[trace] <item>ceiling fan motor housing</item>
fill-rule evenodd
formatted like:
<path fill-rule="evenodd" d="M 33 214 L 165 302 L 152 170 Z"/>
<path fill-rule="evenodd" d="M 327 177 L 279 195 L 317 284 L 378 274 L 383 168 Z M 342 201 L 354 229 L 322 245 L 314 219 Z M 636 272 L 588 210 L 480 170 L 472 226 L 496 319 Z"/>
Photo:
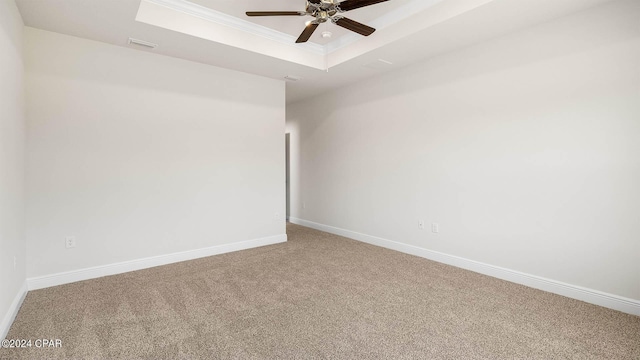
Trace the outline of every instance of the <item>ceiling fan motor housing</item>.
<path fill-rule="evenodd" d="M 314 23 L 323 23 L 329 20 L 334 21 L 339 20 L 333 18 L 341 11 L 338 6 L 337 0 L 322 0 L 318 3 L 314 3 L 309 1 L 307 1 L 306 13 L 316 18 L 315 19 Z"/>

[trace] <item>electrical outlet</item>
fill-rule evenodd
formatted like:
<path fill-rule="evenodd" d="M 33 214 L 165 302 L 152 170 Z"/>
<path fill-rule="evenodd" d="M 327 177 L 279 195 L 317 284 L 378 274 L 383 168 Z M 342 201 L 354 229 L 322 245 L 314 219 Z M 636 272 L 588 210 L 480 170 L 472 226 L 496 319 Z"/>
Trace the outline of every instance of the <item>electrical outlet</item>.
<path fill-rule="evenodd" d="M 67 249 L 76 247 L 76 237 L 74 236 L 67 236 L 65 239 L 65 246 Z"/>
<path fill-rule="evenodd" d="M 435 233 L 439 233 L 439 224 L 437 223 L 432 223 L 431 228 L 432 232 Z"/>
<path fill-rule="evenodd" d="M 306 209 L 306 202 L 303 202 L 302 204 L 302 208 L 305 209 Z"/>
<path fill-rule="evenodd" d="M 418 224 L 418 228 L 422 230 L 425 228 L 425 224 L 424 220 L 419 220 Z"/>

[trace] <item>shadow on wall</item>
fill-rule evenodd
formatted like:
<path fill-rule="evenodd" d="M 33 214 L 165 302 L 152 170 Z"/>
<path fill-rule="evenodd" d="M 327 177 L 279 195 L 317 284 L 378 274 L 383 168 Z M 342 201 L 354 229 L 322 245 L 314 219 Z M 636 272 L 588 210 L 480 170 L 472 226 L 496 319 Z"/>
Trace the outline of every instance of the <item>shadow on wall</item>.
<path fill-rule="evenodd" d="M 0 31 L 0 35 L 7 35 L 3 41 L 10 42 L 13 46 L 17 53 L 22 53 L 22 43 L 16 43 L 17 39 L 21 38 L 21 36 L 16 36 L 15 30 L 22 28 L 22 24 L 16 24 L 20 20 L 10 15 L 12 13 L 7 11 L 2 11 L 0 14 L 0 27 L 2 27 L 2 31 Z"/>
<path fill-rule="evenodd" d="M 302 142 L 313 136 L 318 128 L 328 121 L 332 121 L 336 115 L 335 109 L 339 109 L 343 112 L 349 109 L 394 98 L 403 98 L 410 102 L 427 102 L 431 99 L 413 98 L 408 95 L 432 88 L 441 87 L 497 72 L 501 72 L 572 55 L 633 40 L 640 36 L 640 28 L 637 24 L 637 20 L 640 15 L 640 1 L 619 1 L 598 7 L 598 11 L 585 11 L 566 17 L 560 22 L 545 23 L 496 39 L 459 50 L 437 56 L 421 63 L 408 66 L 343 88 L 340 97 L 335 96 L 336 92 L 327 93 L 316 98 L 323 106 L 314 106 L 314 119 L 324 119 L 325 121 L 305 121 L 305 132 L 300 134 Z M 548 77 L 537 79 L 538 90 L 544 95 L 546 87 L 552 87 L 554 81 L 563 77 L 562 73 L 555 74 L 550 73 Z M 410 37 L 392 45 L 391 50 L 399 52 L 414 40 Z M 385 114 L 377 113 L 372 115 L 394 118 L 400 110 L 395 108 L 388 108 Z M 455 23 L 446 22 L 433 28 L 433 37 L 450 25 L 455 27 Z M 585 87 L 575 83 L 575 92 L 590 91 Z M 452 111 L 464 104 L 451 104 Z M 493 105 L 500 106 L 501 99 L 496 98 Z M 529 37 L 533 41 L 521 41 Z M 487 87 L 496 86 L 488 82 Z M 544 39 L 539 35 L 544 31 Z M 472 98 L 474 94 L 466 94 Z M 291 104 L 294 108 L 297 103 Z"/>
<path fill-rule="evenodd" d="M 38 32 L 38 36 L 33 36 L 29 39 L 40 52 L 57 54 L 51 57 L 26 56 L 27 61 L 40 62 L 36 64 L 26 63 L 26 69 L 46 69 L 47 75 L 59 77 L 124 87 L 145 89 L 151 92 L 164 92 L 174 96 L 187 95 L 232 102 L 249 103 L 253 106 L 271 107 L 273 103 L 271 96 L 257 97 L 253 92 L 244 90 L 254 85 L 256 81 L 273 82 L 278 80 L 257 77 L 253 75 L 234 71 L 233 81 L 223 74 L 233 71 L 190 61 L 113 45 L 110 51 L 104 51 L 105 44 L 89 40 L 66 36 L 64 42 L 54 40 L 62 35 L 39 30 L 32 30 Z M 205 77 L 218 77 L 226 79 L 224 84 L 210 84 L 199 80 Z M 168 65 L 181 70 L 171 72 L 165 71 Z M 130 63 L 145 63 L 145 67 L 132 67 Z"/>
<path fill-rule="evenodd" d="M 597 12 L 589 11 L 571 15 L 561 22 L 540 24 L 516 33 L 459 50 L 442 54 L 421 63 L 413 65 L 346 87 L 351 88 L 357 87 L 358 91 L 337 100 L 330 96 L 322 96 L 328 103 L 324 107 L 331 110 L 333 101 L 355 105 L 375 101 L 393 96 L 399 97 L 411 92 L 444 85 L 498 71 L 502 71 L 587 51 L 603 46 L 608 46 L 637 38 L 640 32 L 637 20 L 640 15 L 640 1 L 622 1 L 600 6 Z M 390 53 L 402 53 L 409 43 L 420 47 L 410 36 L 390 46 Z M 432 36 L 437 37 L 445 28 L 457 25 L 453 21 L 432 27 Z M 368 86 L 379 82 L 393 84 L 393 86 Z M 540 40 L 540 29 L 544 29 L 546 36 L 544 42 Z M 533 41 L 512 41 L 516 38 L 520 39 L 529 37 L 530 33 Z M 496 57 L 493 48 L 500 49 L 501 57 Z M 423 81 L 414 81 L 417 79 L 427 79 Z M 503 50 L 508 47 L 509 53 Z"/>

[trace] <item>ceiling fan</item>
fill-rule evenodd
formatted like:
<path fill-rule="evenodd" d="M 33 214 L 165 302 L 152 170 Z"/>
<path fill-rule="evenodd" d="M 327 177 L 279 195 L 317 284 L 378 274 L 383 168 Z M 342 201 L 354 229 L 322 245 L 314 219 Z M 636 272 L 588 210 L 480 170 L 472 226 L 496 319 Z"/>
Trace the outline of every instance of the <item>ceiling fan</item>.
<path fill-rule="evenodd" d="M 252 11 L 246 12 L 246 16 L 304 16 L 308 15 L 314 17 L 316 20 L 309 21 L 306 27 L 296 41 L 296 43 L 303 43 L 309 40 L 309 39 L 319 25 L 329 20 L 333 23 L 344 28 L 365 36 L 371 35 L 376 30 L 373 28 L 345 17 L 340 14 L 348 11 L 384 2 L 390 0 L 347 0 L 340 2 L 337 0 L 306 0 L 306 11 Z"/>

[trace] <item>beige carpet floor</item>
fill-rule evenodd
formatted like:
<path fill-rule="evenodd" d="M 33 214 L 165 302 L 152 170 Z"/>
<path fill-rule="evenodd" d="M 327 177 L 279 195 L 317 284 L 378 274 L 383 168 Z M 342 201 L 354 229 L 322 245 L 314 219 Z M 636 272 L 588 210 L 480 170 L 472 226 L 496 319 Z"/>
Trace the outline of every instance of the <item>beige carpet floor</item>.
<path fill-rule="evenodd" d="M 285 243 L 35 291 L 28 294 L 9 333 L 11 339 L 61 339 L 63 348 L 0 350 L 0 358 L 33 359 L 75 358 L 130 359 L 515 359 L 640 359 L 640 318 L 445 265 L 295 225 L 288 225 L 289 242 Z"/>

